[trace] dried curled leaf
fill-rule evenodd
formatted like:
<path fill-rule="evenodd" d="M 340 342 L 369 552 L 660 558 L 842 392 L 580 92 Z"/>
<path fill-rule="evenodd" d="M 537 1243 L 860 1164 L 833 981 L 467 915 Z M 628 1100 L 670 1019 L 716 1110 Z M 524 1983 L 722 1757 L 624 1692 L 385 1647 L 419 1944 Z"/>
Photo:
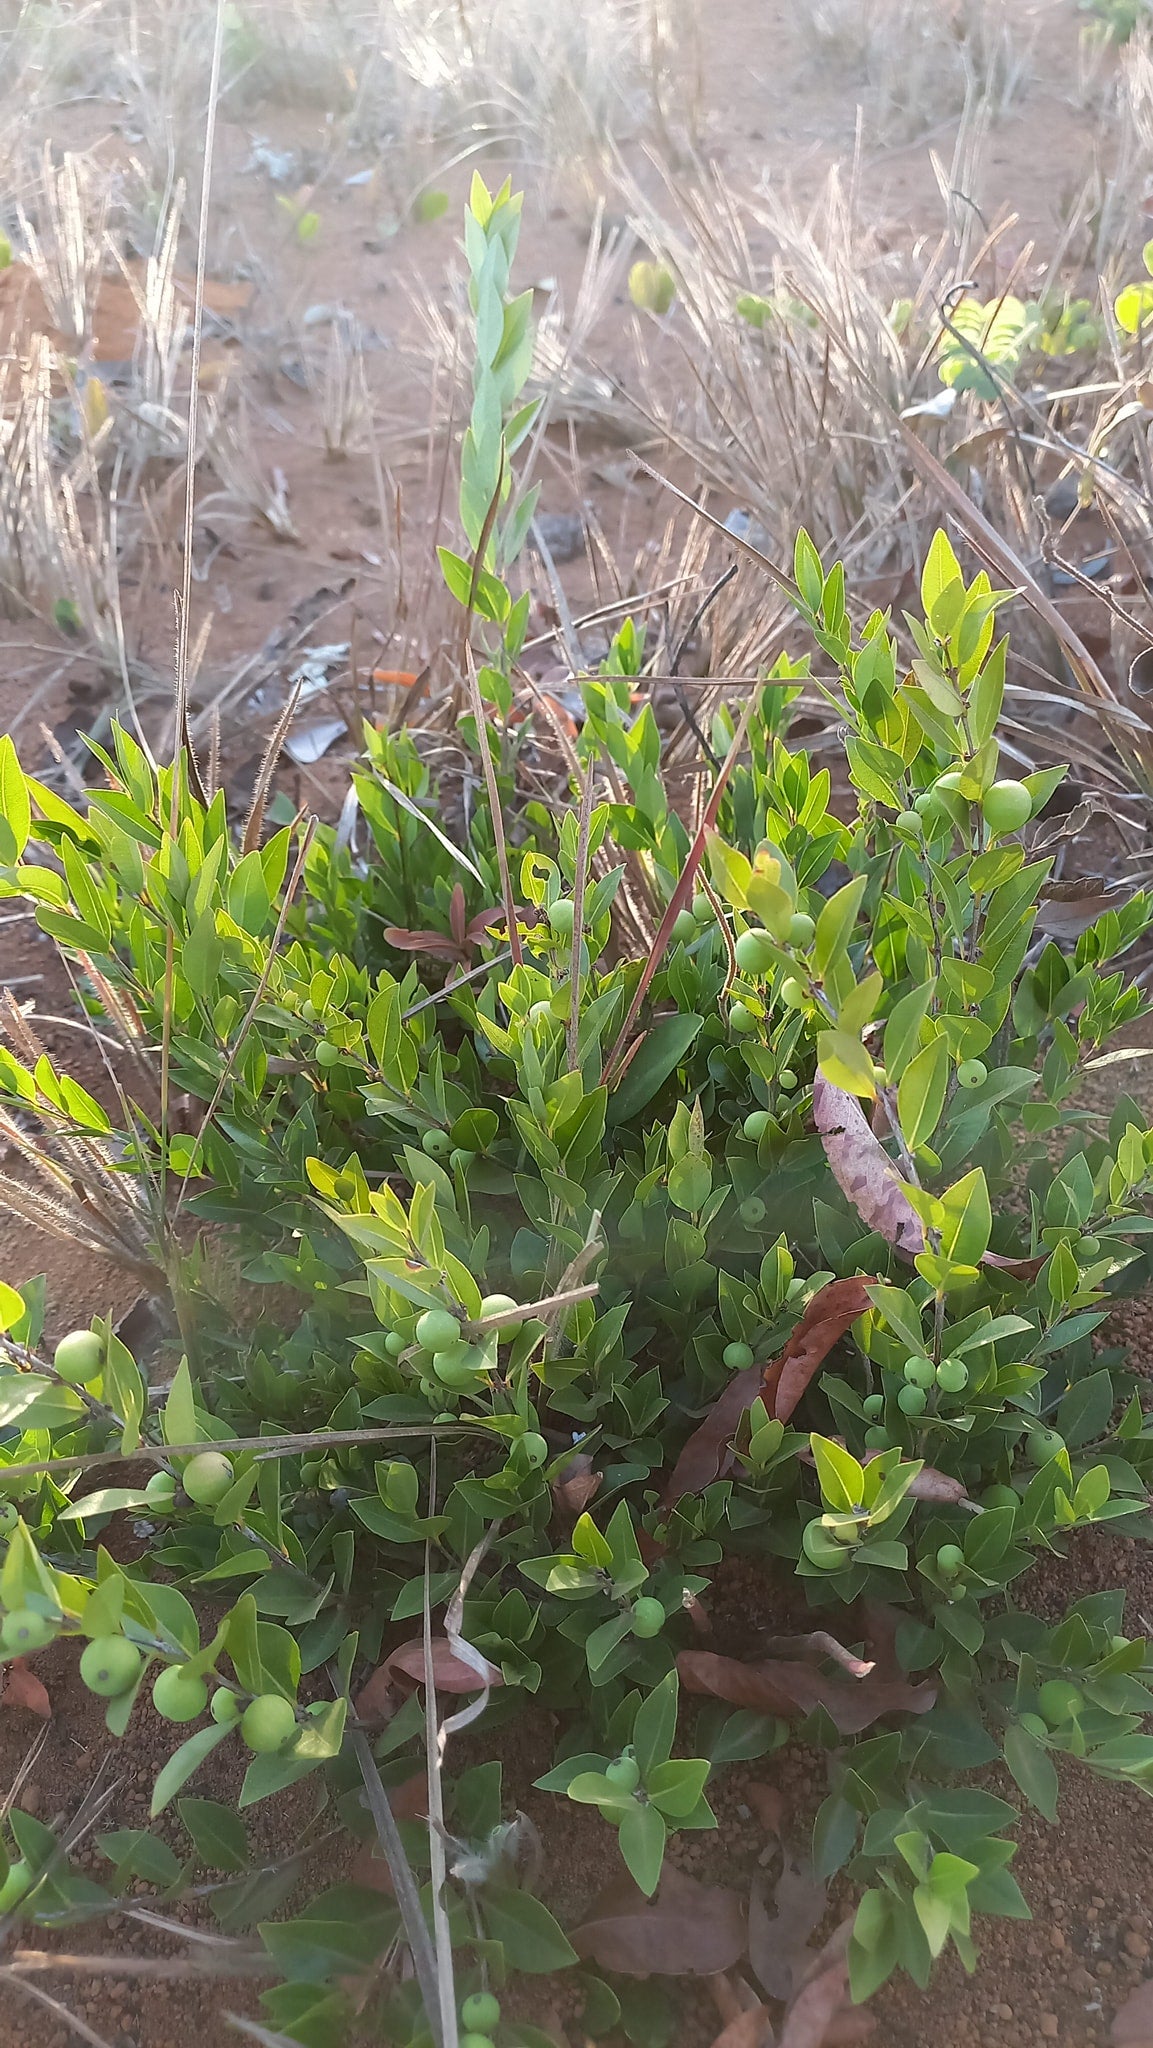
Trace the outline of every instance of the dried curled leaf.
<path fill-rule="evenodd" d="M 924 1227 L 909 1202 L 896 1167 L 873 1132 L 858 1099 L 828 1082 L 818 1072 L 813 1085 L 813 1117 L 833 1178 L 864 1223 L 909 1258 L 925 1249 Z"/>
<path fill-rule="evenodd" d="M 850 2003 L 846 1957 L 852 1924 L 851 1918 L 838 1927 L 823 1949 L 816 1955 L 786 2012 L 778 2048 L 848 2048 L 848 2044 L 862 2041 L 872 2032 L 876 2022 Z"/>
<path fill-rule="evenodd" d="M 908 1498 L 932 1502 L 943 1505 L 959 1505 L 968 1498 L 964 1482 L 931 1466 L 923 1466 L 907 1488 Z M 866 1464 L 884 1453 L 878 1450 L 864 1452 L 862 1462 Z"/>
<path fill-rule="evenodd" d="M 772 2048 L 774 2037 L 767 2009 L 763 2004 L 740 2012 L 727 2023 L 711 2044 L 711 2048 Z"/>
<path fill-rule="evenodd" d="M 819 1706 L 826 1710 L 841 1734 L 857 1734 L 891 1712 L 924 1713 L 935 1703 L 936 1687 L 930 1680 L 916 1684 L 878 1662 L 864 1677 L 852 1679 L 839 1666 L 827 1673 L 812 1662 L 774 1657 L 749 1663 L 709 1651 L 680 1651 L 675 1662 L 682 1683 L 688 1692 L 719 1698 L 732 1705 L 788 1718 L 803 1717 Z"/>
<path fill-rule="evenodd" d="M 357 1696 L 355 1703 L 358 1718 L 367 1721 L 389 1717 L 394 1709 L 397 1690 L 406 1691 L 424 1679 L 424 1642 L 416 1638 L 395 1648 L 371 1675 Z M 437 1691 L 449 1694 L 476 1693 L 485 1685 L 495 1687 L 503 1684 L 502 1672 L 485 1659 L 479 1658 L 483 1671 L 459 1658 L 446 1637 L 437 1637 L 431 1643 L 432 1670 Z"/>
<path fill-rule="evenodd" d="M 46 1687 L 31 1669 L 24 1658 L 14 1656 L 3 1668 L 0 1678 L 0 1704 L 9 1708 L 22 1708 L 45 1720 L 52 1719 L 52 1708 Z"/>
<path fill-rule="evenodd" d="M 649 1901 L 628 1877 L 618 1878 L 596 1899 L 584 1923 L 569 1935 L 579 1956 L 625 1976 L 644 1977 L 651 1975 L 710 1976 L 732 1967 L 745 1952 L 747 1933 L 745 1908 L 738 1894 L 720 1887 L 705 1886 L 666 1864 L 656 1896 Z"/>
<path fill-rule="evenodd" d="M 666 1486 L 662 1502 L 669 1507 L 686 1494 L 697 1492 L 730 1469 L 733 1461 L 732 1439 L 744 1414 L 760 1395 L 770 1416 L 785 1421 L 792 1415 L 808 1384 L 834 1344 L 870 1306 L 867 1288 L 875 1282 L 865 1276 L 832 1281 L 813 1296 L 778 1357 L 766 1366 L 755 1365 L 734 1376 L 685 1445 Z"/>

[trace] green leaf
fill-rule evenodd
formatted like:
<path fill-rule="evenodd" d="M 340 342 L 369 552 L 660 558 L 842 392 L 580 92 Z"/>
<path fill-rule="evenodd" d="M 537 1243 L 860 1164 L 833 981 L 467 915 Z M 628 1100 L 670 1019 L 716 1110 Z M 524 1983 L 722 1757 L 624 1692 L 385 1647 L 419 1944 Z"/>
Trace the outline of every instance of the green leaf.
<path fill-rule="evenodd" d="M 873 1071 L 873 1063 L 859 1039 L 841 1030 L 819 1031 L 817 1039 L 818 1061 L 822 1075 L 830 1084 L 847 1092 L 873 1100 L 877 1094 Z"/>
<path fill-rule="evenodd" d="M 809 1438 L 823 1498 L 831 1509 L 844 1513 L 851 1512 L 862 1503 L 865 1485 L 865 1475 L 860 1463 L 841 1445 L 814 1432 Z"/>
<path fill-rule="evenodd" d="M 652 1027 L 618 1087 L 613 1090 L 607 1109 L 607 1121 L 611 1126 L 630 1122 L 639 1114 L 688 1054 L 700 1033 L 704 1020 L 699 1014 L 678 1012 L 661 1020 Z"/>
<path fill-rule="evenodd" d="M 622 1821 L 618 1833 L 618 1842 L 623 1859 L 640 1890 L 649 1898 L 653 1895 L 659 1882 L 667 1836 L 666 1822 L 655 1806 L 634 1803 Z"/>
<path fill-rule="evenodd" d="M 0 865 L 13 865 L 21 859 L 31 831 L 31 808 L 28 785 L 19 761 L 13 739 L 6 733 L 0 736 Z"/>
<path fill-rule="evenodd" d="M 1059 1786 L 1056 1769 L 1046 1749 L 1038 1739 L 1018 1724 L 1014 1724 L 1007 1730 L 1004 1741 L 1004 1751 L 1006 1763 L 1017 1785 L 1028 1800 L 1050 1822 L 1055 1821 Z"/>
<path fill-rule="evenodd" d="M 944 1106 L 950 1070 L 949 1044 L 944 1036 L 938 1036 L 916 1053 L 905 1068 L 898 1085 L 898 1122 L 910 1151 L 928 1142 L 936 1129 Z"/>
<path fill-rule="evenodd" d="M 227 1872 L 240 1873 L 248 1870 L 250 1858 L 246 1832 L 236 1813 L 230 1808 L 218 1802 L 190 1797 L 178 1801 L 178 1812 L 202 1863 L 211 1868 Z"/>
<path fill-rule="evenodd" d="M 711 1765 L 709 1759 L 684 1759 L 656 1765 L 645 1775 L 645 1786 L 650 1799 L 668 1819 L 682 1819 L 694 1809 L 701 1798 Z"/>
<path fill-rule="evenodd" d="M 983 1170 L 975 1168 L 940 1196 L 942 1217 L 941 1234 L 942 1253 L 955 1265 L 977 1266 L 988 1247 L 992 1224 L 991 1204 Z"/>
<path fill-rule="evenodd" d="M 643 1783 L 647 1781 L 649 1771 L 666 1762 L 670 1754 L 676 1730 L 678 1703 L 678 1677 L 673 1669 L 648 1694 L 637 1711 L 632 1734 L 632 1740 Z"/>
<path fill-rule="evenodd" d="M 161 1770 L 154 1783 L 150 1807 L 150 1817 L 154 1819 L 163 1811 L 181 1788 L 217 1746 L 234 1732 L 233 1726 L 212 1724 L 199 1730 L 180 1745 Z"/>
<path fill-rule="evenodd" d="M 510 1887 L 487 1884 L 478 1896 L 488 1936 L 502 1944 L 508 1967 L 531 1974 L 546 1974 L 569 1967 L 579 1958 L 553 1916 L 541 1902 L 529 1893 Z"/>

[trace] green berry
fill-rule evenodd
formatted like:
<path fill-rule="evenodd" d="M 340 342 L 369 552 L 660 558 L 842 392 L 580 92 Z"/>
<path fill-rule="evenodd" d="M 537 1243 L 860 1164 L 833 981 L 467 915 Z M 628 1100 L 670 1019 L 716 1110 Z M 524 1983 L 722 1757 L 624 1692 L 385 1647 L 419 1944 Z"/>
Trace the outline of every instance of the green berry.
<path fill-rule="evenodd" d="M 819 1518 L 815 1517 L 806 1524 L 802 1536 L 802 1548 L 809 1561 L 820 1569 L 841 1570 L 848 1561 L 845 1549 L 823 1526 Z"/>
<path fill-rule="evenodd" d="M 964 1391 L 968 1384 L 969 1378 L 968 1368 L 962 1359 L 948 1358 L 941 1362 L 936 1371 L 937 1384 L 947 1394 L 958 1394 Z"/>
<path fill-rule="evenodd" d="M 446 1131 L 438 1127 L 432 1127 L 424 1132 L 421 1139 L 422 1148 L 428 1156 L 440 1159 L 446 1159 L 452 1150 L 451 1139 Z"/>
<path fill-rule="evenodd" d="M 491 1992 L 473 1993 L 465 1999 L 460 2008 L 460 2017 L 464 2027 L 471 2031 L 478 2031 L 491 2035 L 499 2023 L 501 2014 L 501 2007 L 496 1997 Z"/>
<path fill-rule="evenodd" d="M 1078 1248 L 1079 1253 L 1083 1256 L 1092 1259 L 1097 1257 L 1101 1249 L 1099 1237 L 1088 1235 L 1081 1239 Z"/>
<path fill-rule="evenodd" d="M 887 1429 L 878 1424 L 874 1424 L 865 1431 L 864 1440 L 866 1447 L 872 1449 L 883 1450 L 890 1447 L 891 1440 Z"/>
<path fill-rule="evenodd" d="M 768 933 L 758 929 L 750 929 L 740 934 L 735 943 L 735 955 L 738 967 L 745 973 L 760 977 L 770 972 L 775 962 L 776 948 Z"/>
<path fill-rule="evenodd" d="M 435 1354 L 432 1361 L 432 1368 L 437 1380 L 443 1385 L 457 1392 L 471 1390 L 476 1383 L 475 1359 L 477 1355 L 471 1346 L 455 1345 Z"/>
<path fill-rule="evenodd" d="M 990 830 L 997 834 L 1005 834 L 1017 831 L 1026 823 L 1032 814 L 1033 798 L 1025 785 L 1016 781 L 1007 780 L 995 783 L 985 792 L 982 801 L 982 812 Z"/>
<path fill-rule="evenodd" d="M 862 1405 L 865 1416 L 871 1419 L 879 1418 L 884 1413 L 884 1396 L 878 1392 L 865 1397 Z"/>
<path fill-rule="evenodd" d="M 707 895 L 702 892 L 695 895 L 692 900 L 691 909 L 694 921 L 698 927 L 703 927 L 713 921 L 715 915 L 712 903 Z"/>
<path fill-rule="evenodd" d="M 0 1648 L 8 1655 L 28 1655 L 44 1647 L 55 1639 L 56 1629 L 54 1625 L 38 1613 L 29 1609 L 16 1609 L 7 1615 L 0 1630 Z"/>
<path fill-rule="evenodd" d="M 81 1654 L 79 1668 L 81 1679 L 90 1692 L 100 1697 L 113 1698 L 127 1691 L 137 1678 L 142 1662 L 141 1652 L 121 1635 L 109 1635 L 92 1639 Z"/>
<path fill-rule="evenodd" d="M 742 1222 L 748 1227 L 755 1227 L 763 1222 L 767 1212 L 765 1202 L 756 1196 L 744 1199 L 739 1206 L 739 1214 Z"/>
<path fill-rule="evenodd" d="M 741 1340 L 735 1340 L 725 1345 L 722 1355 L 723 1362 L 728 1369 L 735 1373 L 749 1370 L 754 1365 L 754 1351 L 748 1343 Z"/>
<path fill-rule="evenodd" d="M 736 1001 L 729 1006 L 729 1026 L 734 1035 L 741 1036 L 753 1034 L 758 1030 L 758 1020 L 744 1002 Z"/>
<path fill-rule="evenodd" d="M 316 1062 L 322 1067 L 328 1069 L 334 1068 L 342 1059 L 341 1049 L 329 1041 L 325 1040 L 318 1043 L 316 1049 Z"/>
<path fill-rule="evenodd" d="M 478 1320 L 483 1321 L 491 1317 L 513 1312 L 519 1308 L 519 1304 L 508 1294 L 494 1293 L 483 1298 L 478 1313 Z M 507 1342 L 518 1334 L 523 1326 L 522 1320 L 501 1325 L 496 1334 L 499 1342 Z"/>
<path fill-rule="evenodd" d="M 777 1077 L 780 1088 L 785 1092 L 792 1092 L 798 1085 L 798 1077 L 794 1070 L 787 1067 L 781 1069 Z"/>
<path fill-rule="evenodd" d="M 104 1359 L 104 1342 L 96 1333 L 90 1330 L 75 1330 L 63 1337 L 56 1346 L 53 1355 L 53 1364 L 58 1375 L 69 1384 L 86 1384 L 96 1378 L 102 1370 Z"/>
<path fill-rule="evenodd" d="M 10 1536 L 14 1530 L 20 1518 L 18 1509 L 14 1503 L 9 1501 L 0 1501 L 0 1536 Z"/>
<path fill-rule="evenodd" d="M 296 1729 L 296 1715 L 292 1703 L 281 1695 L 268 1693 L 255 1697 L 245 1709 L 240 1722 L 241 1735 L 249 1748 L 257 1754 L 275 1753 L 285 1745 Z"/>
<path fill-rule="evenodd" d="M 459 1339 L 461 1334 L 459 1319 L 446 1310 L 433 1308 L 422 1313 L 415 1326 L 416 1341 L 428 1352 L 442 1351 Z"/>
<path fill-rule="evenodd" d="M 976 1058 L 963 1061 L 957 1068 L 957 1082 L 964 1089 L 975 1089 L 983 1085 L 988 1077 L 988 1070 L 984 1062 Z"/>
<path fill-rule="evenodd" d="M 521 1456 L 530 1468 L 537 1469 L 547 1461 L 549 1453 L 547 1441 L 539 1432 L 527 1431 L 518 1440 Z"/>
<path fill-rule="evenodd" d="M 789 976 L 782 982 L 779 992 L 781 1002 L 788 1008 L 799 1009 L 804 1006 L 806 999 L 804 987 L 796 977 Z"/>
<path fill-rule="evenodd" d="M 671 936 L 674 941 L 683 944 L 687 944 L 693 941 L 697 934 L 697 922 L 690 909 L 685 908 L 678 913 L 672 925 Z"/>
<path fill-rule="evenodd" d="M 194 1456 L 186 1465 L 182 1474 L 182 1483 L 185 1491 L 191 1500 L 201 1506 L 216 1506 L 223 1498 L 234 1481 L 234 1469 L 230 1459 L 218 1452 L 205 1451 Z"/>
<path fill-rule="evenodd" d="M 744 1136 L 754 1143 L 758 1143 L 768 1130 L 772 1120 L 768 1111 L 759 1108 L 750 1113 L 744 1120 L 742 1127 Z"/>
<path fill-rule="evenodd" d="M 941 1546 L 936 1553 L 937 1569 L 943 1577 L 950 1578 L 956 1577 L 964 1568 L 964 1553 L 958 1545 L 950 1543 Z"/>
<path fill-rule="evenodd" d="M 904 1414 L 909 1417 L 917 1417 L 924 1413 L 927 1405 L 927 1396 L 924 1389 L 916 1385 L 904 1384 L 897 1395 L 898 1405 Z"/>
<path fill-rule="evenodd" d="M 897 815 L 895 822 L 896 829 L 913 836 L 920 837 L 923 829 L 923 822 L 921 814 L 915 810 L 904 810 Z"/>
<path fill-rule="evenodd" d="M 571 899 L 560 898 L 548 908 L 548 918 L 553 934 L 559 938 L 570 938 L 574 930 L 575 914 L 574 905 Z"/>
<path fill-rule="evenodd" d="M 26 1860 L 22 1859 L 10 1863 L 5 1879 L 0 1886 L 0 1915 L 9 1912 L 18 1904 L 30 1887 L 32 1880 L 32 1868 Z"/>
<path fill-rule="evenodd" d="M 610 1784 L 617 1790 L 624 1793 L 633 1793 L 640 1783 L 640 1771 L 636 1756 L 629 1750 L 606 1766 L 604 1775 Z"/>
<path fill-rule="evenodd" d="M 1064 1440 L 1059 1433 L 1051 1429 L 1040 1428 L 1031 1430 L 1026 1440 L 1026 1453 L 1029 1463 L 1038 1468 L 1048 1463 L 1065 1448 Z"/>
<path fill-rule="evenodd" d="M 1054 1679 L 1045 1682 L 1039 1689 L 1038 1704 L 1041 1715 L 1051 1729 L 1079 1718 L 1085 1706 L 1084 1695 L 1076 1685 L 1068 1681 Z"/>
<path fill-rule="evenodd" d="M 173 1474 L 165 1470 L 158 1470 L 152 1474 L 145 1487 L 146 1499 L 153 1513 L 158 1514 L 170 1512 L 174 1506 L 176 1490 L 176 1480 Z"/>
<path fill-rule="evenodd" d="M 495 2048 L 491 2036 L 485 2033 L 476 2031 L 468 2031 L 459 2036 L 458 2048 Z"/>
<path fill-rule="evenodd" d="M 390 1357 L 396 1358 L 407 1348 L 405 1338 L 399 1330 L 391 1330 L 386 1335 L 384 1341 L 384 1349 Z"/>
<path fill-rule="evenodd" d="M 240 1700 L 227 1686 L 219 1686 L 213 1691 L 209 1704 L 210 1718 L 219 1725 L 228 1725 L 240 1719 L 242 1710 Z"/>
<path fill-rule="evenodd" d="M 904 1362 L 903 1375 L 906 1382 L 912 1386 L 926 1389 L 934 1383 L 936 1376 L 936 1371 L 931 1359 L 922 1354 L 911 1357 Z"/>
<path fill-rule="evenodd" d="M 814 921 L 806 912 L 795 912 L 790 919 L 787 931 L 788 942 L 797 947 L 807 947 L 812 941 L 816 929 Z"/>
<path fill-rule="evenodd" d="M 659 1634 L 664 1625 L 665 1615 L 662 1603 L 653 1596 L 642 1596 L 634 1602 L 631 1612 L 630 1622 L 632 1633 L 640 1639 L 650 1639 Z"/>
<path fill-rule="evenodd" d="M 158 1675 L 153 1686 L 152 1701 L 157 1713 L 167 1720 L 180 1723 L 197 1719 L 205 1710 L 208 1696 L 206 1683 L 201 1677 L 186 1677 L 183 1666 L 174 1665 L 164 1668 Z"/>

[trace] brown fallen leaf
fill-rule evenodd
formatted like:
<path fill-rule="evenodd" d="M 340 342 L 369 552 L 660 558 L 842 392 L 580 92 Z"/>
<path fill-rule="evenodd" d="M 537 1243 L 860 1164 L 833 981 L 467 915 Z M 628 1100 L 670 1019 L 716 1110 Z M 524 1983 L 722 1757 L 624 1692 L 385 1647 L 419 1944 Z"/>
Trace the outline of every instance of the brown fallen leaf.
<path fill-rule="evenodd" d="M 1116 2013 L 1110 2029 L 1110 2038 L 1117 2048 L 1153 2048 L 1153 1978 L 1138 1986 Z"/>
<path fill-rule="evenodd" d="M 957 1505 L 968 1498 L 965 1486 L 963 1482 L 930 1466 L 923 1466 L 908 1488 L 908 1494 L 910 1498 L 933 1502 L 944 1505 Z M 878 1450 L 866 1450 L 862 1456 L 861 1462 L 866 1464 L 884 1453 Z"/>
<path fill-rule="evenodd" d="M 52 1709 L 48 1692 L 42 1681 L 32 1671 L 24 1658 L 14 1656 L 6 1665 L 0 1678 L 0 1704 L 8 1708 L 22 1708 L 45 1720 L 52 1719 Z"/>
<path fill-rule="evenodd" d="M 867 1288 L 874 1283 L 869 1276 L 832 1281 L 814 1295 L 778 1357 L 766 1366 L 756 1365 L 734 1376 L 684 1446 L 664 1491 L 663 1504 L 669 1507 L 687 1493 L 696 1493 L 732 1468 L 734 1457 L 731 1441 L 745 1412 L 760 1395 L 770 1415 L 784 1421 L 792 1415 L 806 1388 L 831 1348 L 870 1306 Z"/>
<path fill-rule="evenodd" d="M 747 1927 L 744 1904 L 735 1892 L 702 1884 L 666 1864 L 656 1896 L 648 1901 L 629 1877 L 618 1878 L 596 1899 L 584 1923 L 569 1935 L 580 1957 L 623 1975 L 641 1977 L 652 1975 L 710 1976 L 732 1967 L 746 1951 Z"/>
<path fill-rule="evenodd" d="M 822 1706 L 842 1734 L 857 1734 L 891 1712 L 924 1713 L 935 1703 L 937 1687 L 929 1680 L 914 1685 L 905 1676 L 875 1668 L 865 1677 L 853 1680 L 838 1669 L 826 1674 L 811 1662 L 774 1658 L 748 1662 L 711 1652 L 690 1650 L 678 1653 L 676 1663 L 681 1682 L 689 1692 L 719 1698 L 735 1706 L 797 1719 Z"/>
<path fill-rule="evenodd" d="M 714 2039 L 710 2048 L 771 2048 L 774 2038 L 767 2007 L 759 2004 L 749 2009 L 741 2012 L 730 2021 Z"/>
<path fill-rule="evenodd" d="M 552 1480 L 551 1488 L 554 1504 L 559 1514 L 570 1520 L 578 1518 L 598 1491 L 602 1483 L 602 1475 L 594 1470 L 591 1458 L 586 1453 L 576 1453 Z"/>
<path fill-rule="evenodd" d="M 768 1834 L 781 1835 L 785 1820 L 785 1801 L 779 1787 L 754 1780 L 744 1788 L 744 1798 Z"/>
<path fill-rule="evenodd" d="M 847 1950 L 852 1924 L 851 1918 L 839 1926 L 821 1951 L 813 1958 L 806 1977 L 797 1990 L 785 2014 L 779 2048 L 848 2048 L 849 2043 L 865 2039 L 875 2023 L 852 2005 L 848 1988 Z"/>
<path fill-rule="evenodd" d="M 393 1880 L 388 1863 L 375 1839 L 360 1844 L 349 1870 L 350 1881 L 390 1896 L 395 1896 Z M 427 1812 L 427 1776 L 422 1770 L 398 1786 L 390 1787 L 387 1795 L 394 1818 L 399 1822 L 426 1818 Z"/>
<path fill-rule="evenodd" d="M 354 1702 L 358 1718 L 367 1721 L 390 1718 L 396 1704 L 397 1680 L 408 1681 L 398 1689 L 405 1691 L 424 1680 L 424 1643 L 420 1637 L 394 1649 L 369 1677 Z M 480 1692 L 484 1683 L 496 1688 L 504 1683 L 501 1671 L 486 1660 L 483 1674 L 455 1654 L 445 1636 L 432 1639 L 431 1656 L 436 1690 L 450 1695 Z"/>
<path fill-rule="evenodd" d="M 833 1177 L 864 1223 L 910 1259 L 925 1249 L 924 1227 L 907 1199 L 898 1170 L 873 1132 L 859 1098 L 834 1086 L 817 1073 L 813 1088 L 813 1117 Z"/>
<path fill-rule="evenodd" d="M 807 1942 L 827 1911 L 827 1889 L 783 1843 L 782 1865 L 770 1905 L 765 1872 L 756 1871 L 750 1892 L 748 1945 L 750 1964 L 765 1993 L 772 1997 L 786 2000 L 804 1977 L 812 1958 Z"/>

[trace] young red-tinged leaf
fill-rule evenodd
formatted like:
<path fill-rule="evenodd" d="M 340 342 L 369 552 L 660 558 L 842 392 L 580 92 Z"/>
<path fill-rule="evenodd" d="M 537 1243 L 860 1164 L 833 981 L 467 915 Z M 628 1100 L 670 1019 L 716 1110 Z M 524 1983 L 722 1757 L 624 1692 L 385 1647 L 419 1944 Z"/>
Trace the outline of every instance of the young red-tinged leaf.
<path fill-rule="evenodd" d="M 700 1883 L 667 1866 L 655 1899 L 648 1901 L 628 1877 L 615 1880 L 594 1903 L 585 1922 L 571 1934 L 578 1955 L 606 1969 L 628 1976 L 665 1975 L 710 1976 L 732 1967 L 745 1952 L 747 1929 L 744 1905 L 735 1892 Z"/>
<path fill-rule="evenodd" d="M 1153 1978 L 1137 1987 L 1117 2012 L 1111 2025 L 1110 2038 L 1117 2048 L 1153 2048 Z"/>
<path fill-rule="evenodd" d="M 856 1096 L 833 1086 L 818 1073 L 813 1086 L 813 1118 L 834 1179 L 863 1222 L 900 1251 L 911 1257 L 925 1249 L 924 1227 L 905 1195 L 897 1169 L 871 1129 L 867 1117 Z"/>
<path fill-rule="evenodd" d="M 874 1282 L 866 1276 L 832 1281 L 814 1295 L 776 1360 L 764 1367 L 757 1365 L 735 1375 L 683 1448 L 663 1495 L 663 1504 L 668 1507 L 688 1493 L 696 1493 L 729 1470 L 733 1462 L 732 1439 L 745 1412 L 760 1395 L 770 1418 L 785 1421 L 791 1416 L 813 1376 L 832 1347 L 871 1305 L 867 1289 Z"/>
<path fill-rule="evenodd" d="M 52 1709 L 48 1692 L 42 1681 L 32 1671 L 24 1658 L 14 1657 L 0 1671 L 0 1704 L 7 1708 L 22 1708 L 45 1720 L 52 1719 Z"/>

